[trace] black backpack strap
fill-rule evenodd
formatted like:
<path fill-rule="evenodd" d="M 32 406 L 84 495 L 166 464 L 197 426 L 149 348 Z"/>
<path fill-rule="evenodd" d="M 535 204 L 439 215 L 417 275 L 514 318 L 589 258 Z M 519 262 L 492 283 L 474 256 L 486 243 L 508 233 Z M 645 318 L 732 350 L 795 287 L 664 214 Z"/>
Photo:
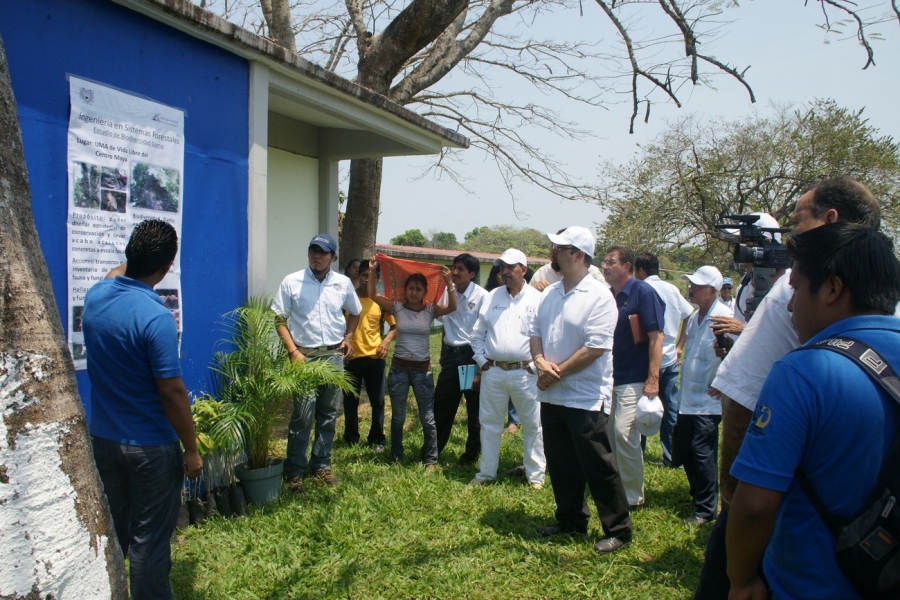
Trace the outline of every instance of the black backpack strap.
<path fill-rule="evenodd" d="M 832 337 L 810 345 L 805 345 L 793 351 L 816 349 L 824 349 L 832 351 L 847 357 L 863 369 L 886 393 L 900 407 L 900 379 L 890 365 L 874 350 L 862 341 L 847 337 Z M 836 537 L 847 521 L 831 514 L 825 506 L 805 473 L 798 467 L 795 473 L 798 482 L 826 525 Z M 878 481 L 882 481 L 885 470 L 883 465 Z M 898 443 L 895 438 L 894 444 Z"/>

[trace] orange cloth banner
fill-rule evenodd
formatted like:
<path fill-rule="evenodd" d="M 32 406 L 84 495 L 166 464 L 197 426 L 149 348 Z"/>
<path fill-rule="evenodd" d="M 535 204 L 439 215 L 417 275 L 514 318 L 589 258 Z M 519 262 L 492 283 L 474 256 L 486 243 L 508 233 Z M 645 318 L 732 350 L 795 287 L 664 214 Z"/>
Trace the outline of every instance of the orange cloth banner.
<path fill-rule="evenodd" d="M 436 304 L 443 294 L 447 286 L 442 274 L 443 266 L 434 264 L 390 257 L 380 252 L 375 257 L 381 265 L 381 270 L 385 291 L 385 297 L 397 301 L 403 301 L 405 297 L 405 283 L 409 275 L 416 273 L 420 273 L 424 275 L 429 283 L 425 299 L 425 304 Z"/>

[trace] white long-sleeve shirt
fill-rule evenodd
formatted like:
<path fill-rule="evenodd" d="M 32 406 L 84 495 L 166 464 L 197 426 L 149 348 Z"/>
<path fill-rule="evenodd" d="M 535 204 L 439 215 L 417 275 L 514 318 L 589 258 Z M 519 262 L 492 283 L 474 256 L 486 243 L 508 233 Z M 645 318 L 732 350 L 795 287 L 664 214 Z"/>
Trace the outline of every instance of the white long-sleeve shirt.
<path fill-rule="evenodd" d="M 475 361 L 481 368 L 489 359 L 507 362 L 531 362 L 530 338 L 533 322 L 536 318 L 542 295 L 534 288 L 526 284 L 515 297 L 511 296 L 506 286 L 499 287 L 489 293 L 489 298 L 484 303 L 476 321 L 472 335 L 472 345 Z"/>

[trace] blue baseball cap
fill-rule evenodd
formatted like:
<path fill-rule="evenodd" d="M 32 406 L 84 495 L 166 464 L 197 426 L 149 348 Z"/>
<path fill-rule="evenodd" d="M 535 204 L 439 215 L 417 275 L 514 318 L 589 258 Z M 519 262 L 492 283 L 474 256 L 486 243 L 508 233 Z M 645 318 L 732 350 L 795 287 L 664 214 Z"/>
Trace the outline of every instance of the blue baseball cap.
<path fill-rule="evenodd" d="M 732 279 L 728 277 L 725 277 L 724 276 L 722 285 L 724 286 L 726 285 L 734 287 L 733 286 L 733 281 Z"/>
<path fill-rule="evenodd" d="M 337 249 L 337 244 L 333 237 L 326 233 L 319 233 L 310 240 L 309 247 L 318 246 L 327 252 L 336 253 Z"/>

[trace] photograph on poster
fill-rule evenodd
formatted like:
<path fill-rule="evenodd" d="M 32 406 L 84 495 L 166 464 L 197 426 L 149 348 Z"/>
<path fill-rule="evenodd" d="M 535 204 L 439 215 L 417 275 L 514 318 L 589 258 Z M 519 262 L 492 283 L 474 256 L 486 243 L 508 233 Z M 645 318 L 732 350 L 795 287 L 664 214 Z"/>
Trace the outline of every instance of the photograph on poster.
<path fill-rule="evenodd" d="M 102 190 L 102 196 L 101 209 L 104 210 L 122 213 L 126 212 L 126 192 L 115 192 L 108 190 Z"/>
<path fill-rule="evenodd" d="M 100 174 L 101 170 L 99 166 L 81 162 L 75 162 L 73 166 L 74 191 L 73 198 L 75 206 L 79 208 L 85 208 L 96 209 L 100 207 Z"/>
<path fill-rule="evenodd" d="M 127 190 L 128 176 L 127 168 L 102 167 L 101 172 L 101 185 L 103 188 L 121 191 Z"/>
<path fill-rule="evenodd" d="M 132 207 L 171 212 L 179 212 L 180 184 L 180 172 L 174 169 L 149 165 L 142 163 L 133 163 L 132 167 L 131 188 L 131 203 Z"/>
<path fill-rule="evenodd" d="M 87 358 L 87 353 L 84 344 L 78 343 L 73 343 L 72 348 L 73 360 L 83 360 Z"/>
<path fill-rule="evenodd" d="M 85 307 L 78 305 L 72 307 L 72 332 L 82 332 L 82 316 L 84 308 Z"/>

